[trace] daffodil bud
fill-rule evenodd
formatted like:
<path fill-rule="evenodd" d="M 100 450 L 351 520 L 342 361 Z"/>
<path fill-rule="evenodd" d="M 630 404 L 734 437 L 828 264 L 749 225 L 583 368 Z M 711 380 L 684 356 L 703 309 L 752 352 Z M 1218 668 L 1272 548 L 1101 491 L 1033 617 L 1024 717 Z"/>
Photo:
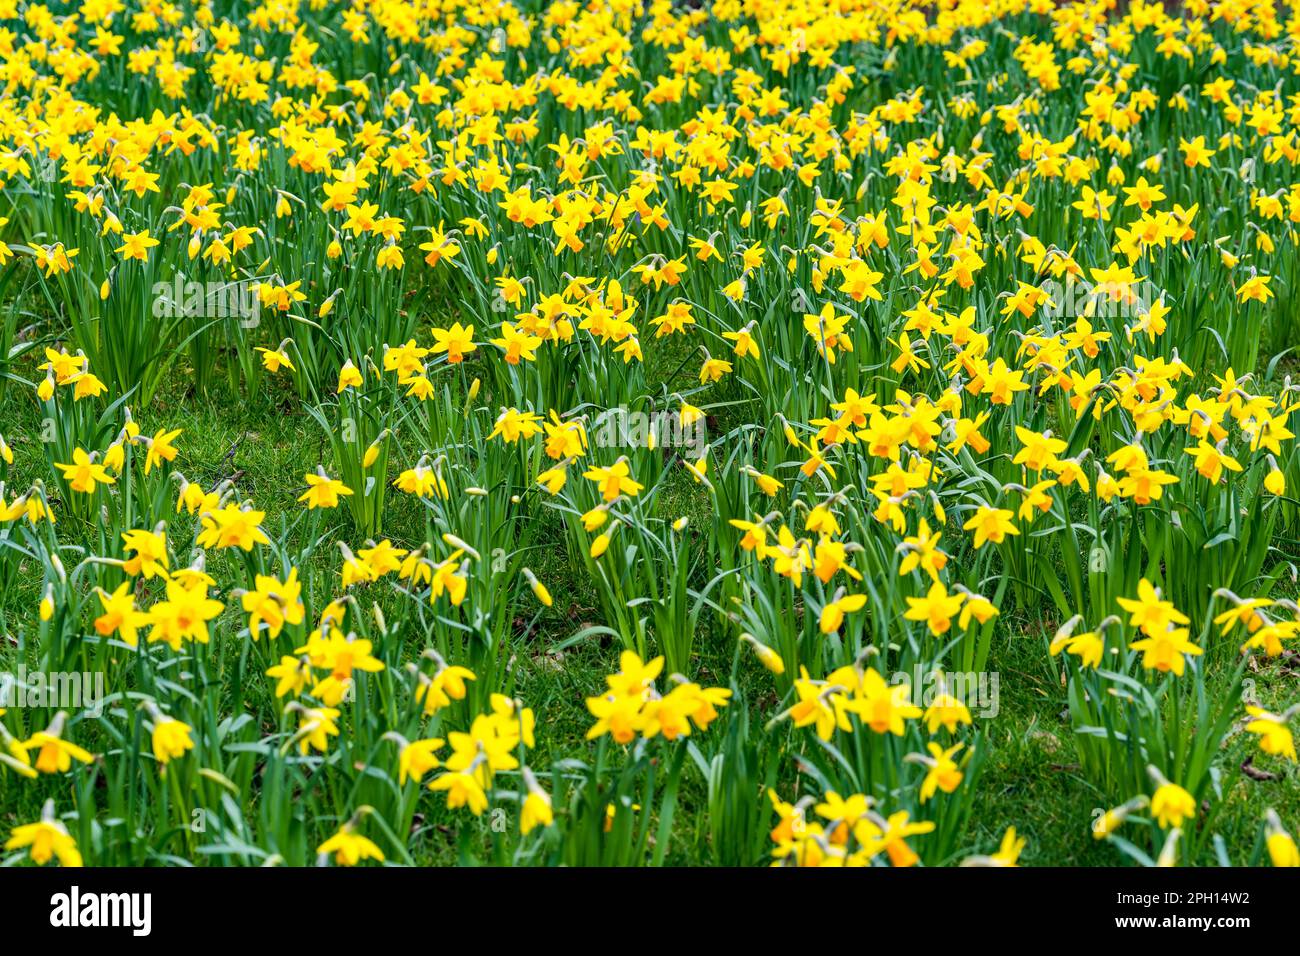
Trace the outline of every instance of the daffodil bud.
<path fill-rule="evenodd" d="M 750 634 L 744 633 L 740 637 L 752 646 L 759 661 L 768 671 L 777 676 L 782 675 L 785 671 L 784 660 L 775 650 L 760 642 Z"/>
<path fill-rule="evenodd" d="M 1293 838 L 1283 827 L 1281 821 L 1276 812 L 1271 809 L 1266 813 L 1266 845 L 1273 867 L 1300 867 L 1300 849 Z"/>
<path fill-rule="evenodd" d="M 1264 482 L 1265 487 L 1272 495 L 1279 496 L 1285 494 L 1286 488 L 1285 476 L 1281 470 L 1275 467 L 1266 476 Z"/>
<path fill-rule="evenodd" d="M 553 604 L 553 599 L 546 587 L 540 582 L 529 568 L 525 567 L 522 572 L 529 584 L 534 595 L 543 606 L 550 608 Z"/>
<path fill-rule="evenodd" d="M 1095 819 L 1092 828 L 1093 837 L 1100 840 L 1108 837 L 1118 829 L 1130 814 L 1145 807 L 1148 802 L 1148 798 L 1141 796 L 1119 806 L 1106 811 L 1099 817 Z"/>
<path fill-rule="evenodd" d="M 451 533 L 444 533 L 441 538 L 445 543 L 455 548 L 468 554 L 476 560 L 481 560 L 481 556 L 479 552 L 461 538 Z"/>
<path fill-rule="evenodd" d="M 52 618 L 54 611 L 53 588 L 53 584 L 47 584 L 45 592 L 39 606 L 39 616 L 41 621 L 47 622 Z"/>
<path fill-rule="evenodd" d="M 1168 833 L 1158 858 L 1156 866 L 1164 869 L 1177 865 L 1177 846 L 1182 834 L 1181 828 L 1175 827 Z"/>

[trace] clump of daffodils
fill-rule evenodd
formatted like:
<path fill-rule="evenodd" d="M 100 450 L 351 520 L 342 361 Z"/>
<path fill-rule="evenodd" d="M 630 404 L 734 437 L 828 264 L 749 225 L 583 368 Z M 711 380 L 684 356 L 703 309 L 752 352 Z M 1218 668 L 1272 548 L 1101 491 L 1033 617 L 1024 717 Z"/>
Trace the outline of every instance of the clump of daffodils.
<path fill-rule="evenodd" d="M 624 651 L 620 659 L 621 671 L 606 677 L 608 688 L 604 694 L 587 698 L 587 708 L 596 720 L 587 733 L 588 740 L 608 735 L 618 744 L 629 744 L 639 736 L 647 740 L 662 735 L 667 741 L 690 736 L 693 728 L 703 731 L 718 717 L 719 709 L 727 705 L 732 692 L 724 688 L 704 688 L 677 675 L 671 678 L 672 688 L 662 695 L 654 685 L 664 666 L 664 657 L 658 657 L 644 663 L 634 651 Z"/>

